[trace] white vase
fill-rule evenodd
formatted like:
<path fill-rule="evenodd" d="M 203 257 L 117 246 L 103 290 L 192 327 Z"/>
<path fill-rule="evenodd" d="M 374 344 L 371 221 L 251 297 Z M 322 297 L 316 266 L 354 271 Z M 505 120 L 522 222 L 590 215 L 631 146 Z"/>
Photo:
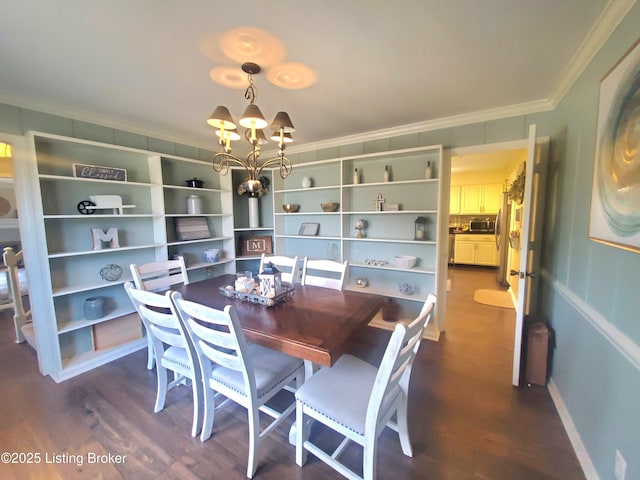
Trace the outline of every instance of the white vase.
<path fill-rule="evenodd" d="M 197 215 L 202 213 L 202 202 L 199 196 L 194 194 L 189 196 L 187 200 L 187 214 L 195 214 Z"/>
<path fill-rule="evenodd" d="M 259 201 L 258 197 L 249 197 L 248 201 L 249 217 L 249 228 L 259 228 Z"/>

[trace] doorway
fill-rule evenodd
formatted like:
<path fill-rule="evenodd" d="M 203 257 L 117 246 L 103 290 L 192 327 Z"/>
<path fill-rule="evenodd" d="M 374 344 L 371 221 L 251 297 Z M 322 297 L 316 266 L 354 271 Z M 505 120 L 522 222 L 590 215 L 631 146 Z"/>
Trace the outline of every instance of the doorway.
<path fill-rule="evenodd" d="M 522 206 L 508 200 L 506 193 L 523 169 L 527 156 L 526 144 L 522 142 L 510 142 L 503 144 L 486 145 L 449 151 L 451 169 L 450 182 L 449 249 L 447 274 L 446 331 L 448 336 L 453 336 L 464 343 L 481 342 L 487 351 L 487 358 L 505 367 L 501 374 L 501 380 L 508 381 L 513 357 L 517 295 L 517 282 L 510 281 L 509 273 L 519 262 L 519 253 L 517 249 L 518 213 L 522 211 Z M 478 225 L 471 223 L 487 221 L 486 231 L 478 231 Z M 501 246 L 499 251 L 496 243 L 497 237 Z M 486 225 L 479 223 L 480 229 Z M 496 227 L 499 231 L 496 238 Z"/>

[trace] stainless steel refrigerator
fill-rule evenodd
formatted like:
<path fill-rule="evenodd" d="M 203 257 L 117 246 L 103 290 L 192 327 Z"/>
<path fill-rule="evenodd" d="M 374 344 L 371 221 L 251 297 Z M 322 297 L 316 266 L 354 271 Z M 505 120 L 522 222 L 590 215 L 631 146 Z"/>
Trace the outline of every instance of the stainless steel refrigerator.
<path fill-rule="evenodd" d="M 502 195 L 501 207 L 496 218 L 495 227 L 495 231 L 496 247 L 498 251 L 498 259 L 497 280 L 500 285 L 505 286 L 509 286 L 509 270 L 508 265 L 509 243 L 510 216 L 511 210 L 511 206 L 509 202 L 507 193 L 505 191 Z"/>

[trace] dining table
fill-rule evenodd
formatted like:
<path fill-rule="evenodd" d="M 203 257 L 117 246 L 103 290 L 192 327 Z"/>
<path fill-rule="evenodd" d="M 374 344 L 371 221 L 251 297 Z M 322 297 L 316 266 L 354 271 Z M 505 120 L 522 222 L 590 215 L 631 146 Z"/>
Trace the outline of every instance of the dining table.
<path fill-rule="evenodd" d="M 221 310 L 231 304 L 237 312 L 246 340 L 303 359 L 305 363 L 331 367 L 344 352 L 351 338 L 357 330 L 369 323 L 382 307 L 383 297 L 364 292 L 339 290 L 308 285 L 294 284 L 293 291 L 286 300 L 269 307 L 261 304 L 225 296 L 219 289 L 234 286 L 236 274 L 224 274 L 173 288 L 186 299 Z"/>

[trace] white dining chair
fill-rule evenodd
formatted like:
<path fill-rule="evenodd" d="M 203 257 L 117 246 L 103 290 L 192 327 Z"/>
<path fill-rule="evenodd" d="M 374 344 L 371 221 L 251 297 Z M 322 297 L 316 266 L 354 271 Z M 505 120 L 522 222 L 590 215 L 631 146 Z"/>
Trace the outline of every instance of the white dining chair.
<path fill-rule="evenodd" d="M 396 325 L 386 349 L 379 368 L 351 355 L 342 355 L 333 367 L 322 369 L 308 380 L 296 393 L 296 463 L 300 466 L 305 465 L 308 451 L 351 480 L 374 480 L 376 476 L 376 462 L 378 437 L 386 426 L 398 432 L 403 453 L 407 456 L 413 456 L 409 435 L 407 416 L 409 380 L 413 361 L 421 341 L 422 335 L 432 315 L 436 299 L 434 295 L 430 295 L 417 318 L 408 325 L 400 322 Z M 333 453 L 328 453 L 310 440 L 310 423 L 307 417 L 323 424 L 342 435 L 344 439 Z M 363 447 L 362 477 L 340 462 L 339 458 L 352 440 Z M 395 413 L 396 421 L 392 421 Z"/>
<path fill-rule="evenodd" d="M 348 260 L 342 263 L 330 260 L 318 259 L 308 259 L 303 262 L 302 284 L 316 286 L 338 290 L 343 290 L 348 264 Z"/>
<path fill-rule="evenodd" d="M 131 264 L 130 269 L 132 276 L 136 288 L 149 291 L 159 291 L 166 290 L 174 285 L 180 284 L 189 285 L 189 280 L 185 263 L 184 257 L 180 256 L 177 259 L 152 262 L 140 265 Z M 151 370 L 154 366 L 155 360 L 151 339 L 147 338 L 148 345 L 147 368 Z"/>
<path fill-rule="evenodd" d="M 262 253 L 258 273 L 262 273 L 266 264 L 271 263 L 277 267 L 280 271 L 282 281 L 291 284 L 301 282 L 302 274 L 302 265 L 299 265 L 299 257 L 275 256 L 277 255 L 268 256 Z"/>
<path fill-rule="evenodd" d="M 196 353 L 176 313 L 175 308 L 169 296 L 171 292 L 166 292 L 164 295 L 135 288 L 133 282 L 126 282 L 124 287 L 146 328 L 148 337 L 152 343 L 156 366 L 157 378 L 157 392 L 154 412 L 160 412 L 164 408 L 167 391 L 180 384 L 185 383 L 185 378 L 190 380 L 193 396 L 193 418 L 191 435 L 195 437 L 200 433 L 202 426 L 202 383 Z M 171 370 L 173 374 L 173 380 L 169 383 L 167 370 Z"/>
<path fill-rule="evenodd" d="M 283 389 L 298 389 L 303 382 L 304 372 L 302 360 L 290 356 L 246 341 L 235 309 L 228 304 L 223 310 L 218 310 L 196 303 L 182 299 L 178 292 L 173 292 L 171 297 L 175 304 L 179 316 L 191 338 L 200 361 L 204 390 L 204 417 L 201 440 L 206 441 L 212 434 L 215 406 L 215 395 L 220 394 L 246 408 L 248 412 L 249 432 L 249 449 L 247 471 L 247 477 L 252 478 L 257 468 L 259 446 L 266 436 L 295 410 L 295 399 L 281 413 L 267 406 L 266 402 Z M 274 418 L 270 424 L 260 431 L 259 411 Z"/>
<path fill-rule="evenodd" d="M 36 350 L 35 335 L 31 310 L 25 307 L 28 291 L 26 273 L 24 269 L 19 267 L 23 257 L 23 251 L 15 252 L 12 247 L 5 247 L 3 251 L 3 260 L 7 270 L 0 274 L 4 274 L 9 302 L 0 306 L 0 310 L 7 308 L 13 309 L 14 326 L 16 338 L 16 343 L 22 343 L 26 340 L 29 345 Z"/>

